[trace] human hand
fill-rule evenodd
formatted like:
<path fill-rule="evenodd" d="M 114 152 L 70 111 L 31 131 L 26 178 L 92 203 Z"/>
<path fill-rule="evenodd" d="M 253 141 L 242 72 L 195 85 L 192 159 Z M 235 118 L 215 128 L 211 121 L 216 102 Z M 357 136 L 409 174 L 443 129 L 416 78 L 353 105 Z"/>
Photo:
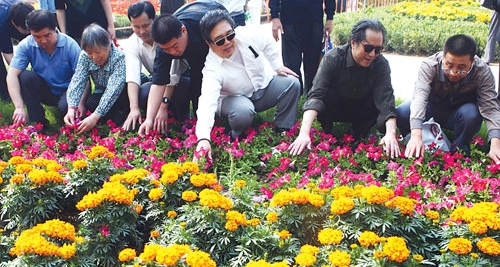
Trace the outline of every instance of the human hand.
<path fill-rule="evenodd" d="M 122 129 L 123 129 L 127 131 L 132 130 L 137 128 L 135 127 L 141 124 L 142 124 L 143 120 L 140 110 L 137 108 L 133 108 L 135 109 L 131 109 L 122 127 Z"/>
<path fill-rule="evenodd" d="M 288 68 L 284 66 L 277 68 L 276 70 L 277 74 L 281 76 L 285 76 L 291 75 L 298 78 L 299 76 L 295 72 Z"/>
<path fill-rule="evenodd" d="M 379 144 L 383 146 L 384 151 L 392 158 L 399 157 L 401 153 L 398 141 L 395 135 L 396 134 L 390 134 L 388 133 L 381 139 Z"/>
<path fill-rule="evenodd" d="M 150 132 L 153 128 L 153 122 L 150 120 L 146 119 L 141 125 L 139 128 L 138 132 L 139 136 L 143 137 L 149 135 Z"/>
<path fill-rule="evenodd" d="M 278 41 L 280 40 L 280 35 L 284 33 L 283 28 L 281 22 L 279 18 L 275 18 L 273 19 L 272 20 L 272 33 L 275 40 Z"/>
<path fill-rule="evenodd" d="M 113 25 L 109 25 L 111 26 L 108 26 L 107 31 L 109 36 L 111 40 L 114 40 L 116 38 L 116 34 L 115 29 Z"/>
<path fill-rule="evenodd" d="M 310 149 L 311 149 L 311 145 L 312 145 L 310 137 L 308 134 L 299 134 L 299 135 L 294 142 L 290 145 L 288 149 L 291 155 L 297 155 L 301 154 L 304 150 L 305 148 Z"/>
<path fill-rule="evenodd" d="M 412 136 L 409 141 L 406 147 L 405 152 L 405 157 L 409 158 L 413 157 L 413 155 L 417 158 L 424 155 L 424 146 L 421 136 L 420 138 Z"/>
<path fill-rule="evenodd" d="M 73 109 L 75 108 L 70 107 L 67 112 L 63 119 L 64 122 L 66 126 L 71 127 L 75 125 L 77 116 L 76 117 L 77 110 Z"/>
<path fill-rule="evenodd" d="M 333 20 L 326 20 L 324 27 L 324 33 L 329 36 L 332 32 L 333 28 Z"/>
<path fill-rule="evenodd" d="M 203 157 L 205 157 L 210 161 L 212 161 L 211 149 L 211 145 L 209 140 L 200 140 L 198 143 L 194 153 L 193 162 L 198 163 L 199 159 Z"/>
<path fill-rule="evenodd" d="M 154 121 L 153 128 L 163 134 L 167 132 L 168 128 L 168 112 L 165 110 L 164 112 L 161 108 L 157 113 L 155 118 Z"/>
<path fill-rule="evenodd" d="M 26 114 L 24 108 L 24 107 L 20 108 L 16 108 L 13 113 L 12 118 L 13 124 L 25 124 L 26 122 Z"/>
<path fill-rule="evenodd" d="M 91 115 L 86 118 L 82 120 L 77 129 L 77 134 L 82 134 L 91 130 L 95 127 L 100 117 L 100 116 L 95 113 L 92 113 Z"/>
<path fill-rule="evenodd" d="M 488 154 L 488 155 L 492 161 L 496 164 L 500 164 L 500 139 L 498 138 L 493 138 L 491 139 L 490 150 Z"/>

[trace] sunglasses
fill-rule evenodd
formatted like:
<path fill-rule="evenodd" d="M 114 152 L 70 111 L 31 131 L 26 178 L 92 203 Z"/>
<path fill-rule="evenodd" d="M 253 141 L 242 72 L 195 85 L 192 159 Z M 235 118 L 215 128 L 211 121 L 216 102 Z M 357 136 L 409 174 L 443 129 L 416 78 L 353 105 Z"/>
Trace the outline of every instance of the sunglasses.
<path fill-rule="evenodd" d="M 233 30 L 232 32 L 216 40 L 215 40 L 211 42 L 217 45 L 217 46 L 221 46 L 224 45 L 226 38 L 229 42 L 230 41 L 235 38 L 235 33 Z"/>
<path fill-rule="evenodd" d="M 362 42 L 361 43 L 364 47 L 364 52 L 369 53 L 371 53 L 375 48 L 375 54 L 380 54 L 381 52 L 384 48 L 383 46 L 375 46 L 370 44 L 366 44 Z"/>

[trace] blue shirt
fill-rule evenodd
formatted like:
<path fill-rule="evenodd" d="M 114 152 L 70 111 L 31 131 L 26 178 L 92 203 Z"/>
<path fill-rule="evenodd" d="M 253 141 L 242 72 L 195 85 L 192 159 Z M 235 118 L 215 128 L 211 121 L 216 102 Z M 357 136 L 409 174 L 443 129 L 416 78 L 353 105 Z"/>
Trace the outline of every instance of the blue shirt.
<path fill-rule="evenodd" d="M 13 54 L 13 48 L 11 38 L 18 38 L 15 36 L 15 32 L 17 32 L 14 27 L 13 27 L 9 18 L 9 12 L 11 5 L 17 0 L 8 1 L 0 0 L 0 36 L 2 36 L 0 39 L 0 52 L 8 54 Z"/>
<path fill-rule="evenodd" d="M 67 92 L 67 99 L 69 107 L 77 107 L 83 94 L 84 90 L 90 76 L 95 85 L 94 93 L 103 93 L 95 112 L 102 117 L 106 115 L 116 102 L 124 89 L 126 84 L 125 80 L 125 54 L 119 49 L 113 46 L 112 46 L 107 63 L 102 68 L 92 61 L 86 52 L 82 50 L 75 75 L 72 79 Z"/>
<path fill-rule="evenodd" d="M 60 95 L 67 90 L 72 77 L 75 72 L 81 50 L 78 44 L 73 39 L 66 35 L 58 32 L 58 38 L 55 51 L 54 49 L 51 56 L 35 42 L 34 38 L 30 35 L 19 43 L 10 66 L 20 70 L 25 70 L 30 63 L 33 71 L 45 80 L 50 87 L 53 94 Z"/>

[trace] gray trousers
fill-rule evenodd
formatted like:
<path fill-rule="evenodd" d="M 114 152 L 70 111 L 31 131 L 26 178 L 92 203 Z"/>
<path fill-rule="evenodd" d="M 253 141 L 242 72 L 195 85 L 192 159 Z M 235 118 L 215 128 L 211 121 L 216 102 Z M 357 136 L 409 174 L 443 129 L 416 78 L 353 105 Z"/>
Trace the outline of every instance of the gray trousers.
<path fill-rule="evenodd" d="M 492 11 L 491 12 L 491 20 L 489 25 L 489 29 L 487 41 L 485 48 L 484 55 L 484 60 L 486 63 L 490 63 L 495 62 L 496 44 L 499 43 L 500 45 L 500 36 L 499 32 L 500 28 L 500 13 L 494 10 Z"/>
<path fill-rule="evenodd" d="M 298 102 L 300 94 L 300 83 L 298 79 L 290 75 L 286 77 L 275 75 L 267 87 L 257 91 L 249 98 L 245 96 L 229 96 L 223 99 L 221 105 L 221 116 L 228 119 L 229 125 L 231 129 L 231 136 L 234 138 L 241 136 L 246 129 L 252 125 L 254 115 L 258 112 L 264 111 L 275 106 L 277 107 L 274 119 L 277 129 L 289 129 L 296 123 L 296 115 L 298 107 Z"/>

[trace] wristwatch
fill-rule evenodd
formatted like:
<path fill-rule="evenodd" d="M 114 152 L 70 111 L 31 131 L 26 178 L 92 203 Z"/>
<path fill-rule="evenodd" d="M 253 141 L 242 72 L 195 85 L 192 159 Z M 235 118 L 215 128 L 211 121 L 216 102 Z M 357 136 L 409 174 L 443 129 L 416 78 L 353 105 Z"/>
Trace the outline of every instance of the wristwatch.
<path fill-rule="evenodd" d="M 163 97 L 162 99 L 162 103 L 168 104 L 170 101 L 168 97 Z"/>

